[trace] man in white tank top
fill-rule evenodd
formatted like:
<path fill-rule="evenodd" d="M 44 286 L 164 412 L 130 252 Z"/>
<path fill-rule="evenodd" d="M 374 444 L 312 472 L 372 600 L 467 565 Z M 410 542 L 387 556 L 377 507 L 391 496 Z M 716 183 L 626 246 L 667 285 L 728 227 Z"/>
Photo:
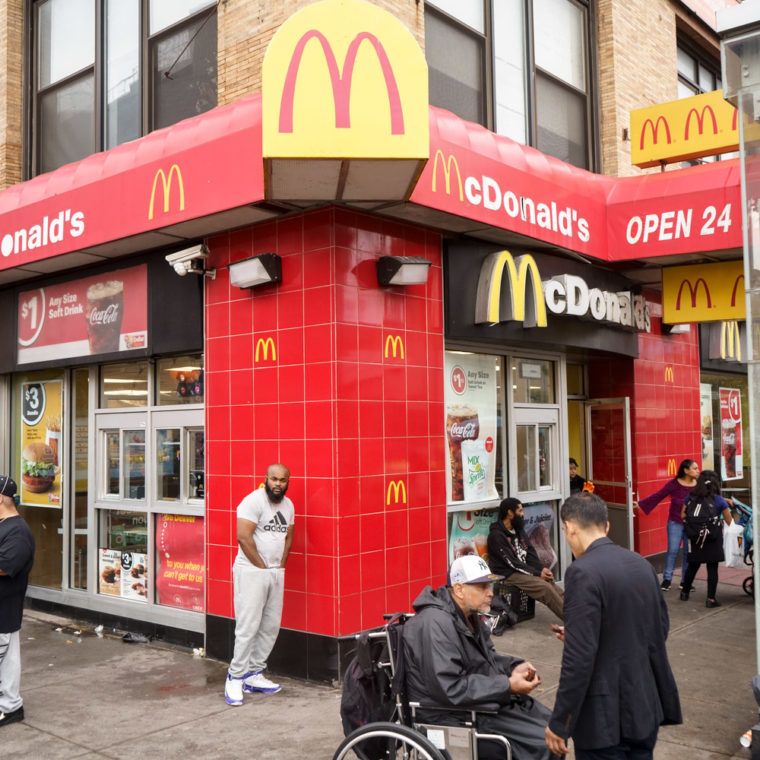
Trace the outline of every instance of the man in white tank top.
<path fill-rule="evenodd" d="M 283 464 L 273 464 L 268 467 L 264 486 L 247 495 L 237 508 L 237 537 L 239 548 L 233 567 L 234 603 L 236 622 L 234 651 L 225 685 L 225 699 L 228 704 L 237 706 L 243 704 L 243 692 L 277 693 L 281 687 L 264 676 L 267 660 L 279 632 L 283 602 L 285 565 L 292 545 L 294 526 L 294 505 L 285 495 L 289 483 L 290 471 Z"/>

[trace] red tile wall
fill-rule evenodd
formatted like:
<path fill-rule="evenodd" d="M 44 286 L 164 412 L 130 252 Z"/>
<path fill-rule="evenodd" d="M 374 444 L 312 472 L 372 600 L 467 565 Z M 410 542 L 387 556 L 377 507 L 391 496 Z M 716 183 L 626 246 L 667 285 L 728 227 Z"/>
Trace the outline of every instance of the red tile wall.
<path fill-rule="evenodd" d="M 384 611 L 407 610 L 423 585 L 444 581 L 446 568 L 443 408 L 443 330 L 441 244 L 438 233 L 335 208 L 290 217 L 218 236 L 208 242 L 217 278 L 206 283 L 206 340 L 208 612 L 233 618 L 230 564 L 236 553 L 235 508 L 243 496 L 263 481 L 267 465 L 278 460 L 288 465 L 292 474 L 289 494 L 296 507 L 296 532 L 287 572 L 283 626 L 324 635 L 344 635 L 381 624 Z M 230 286 L 226 264 L 264 252 L 277 252 L 282 258 L 283 278 L 281 284 L 244 291 Z M 380 255 L 417 255 L 433 261 L 427 285 L 402 288 L 379 288 L 374 263 Z M 264 342 L 271 338 L 265 357 Z"/>
<path fill-rule="evenodd" d="M 593 361 L 589 368 L 590 391 L 592 397 L 630 396 L 631 400 L 632 459 L 634 498 L 646 496 L 659 489 L 674 473 L 673 469 L 684 459 L 700 460 L 700 440 L 699 359 L 697 329 L 693 325 L 688 333 L 668 335 L 663 333 L 660 317 L 654 315 L 661 313 L 659 293 L 645 292 L 651 307 L 651 332 L 639 334 L 639 356 L 637 360 L 601 359 Z M 666 526 L 669 502 L 666 498 L 649 516 L 639 513 L 634 519 L 635 549 L 645 556 L 664 552 L 667 547 Z"/>

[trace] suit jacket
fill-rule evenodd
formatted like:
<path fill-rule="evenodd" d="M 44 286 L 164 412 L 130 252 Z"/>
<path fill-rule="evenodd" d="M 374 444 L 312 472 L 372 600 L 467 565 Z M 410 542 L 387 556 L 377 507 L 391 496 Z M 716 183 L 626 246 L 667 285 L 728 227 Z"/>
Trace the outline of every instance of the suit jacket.
<path fill-rule="evenodd" d="M 606 537 L 596 540 L 567 570 L 565 581 L 565 640 L 559 686 L 549 726 L 554 733 L 566 739 L 571 736 L 578 748 L 591 750 L 616 745 L 624 739 L 636 741 L 647 737 L 661 724 L 682 723 L 682 717 L 677 688 L 667 657 L 666 640 L 669 629 L 669 617 L 655 571 L 641 556 L 618 546 Z"/>

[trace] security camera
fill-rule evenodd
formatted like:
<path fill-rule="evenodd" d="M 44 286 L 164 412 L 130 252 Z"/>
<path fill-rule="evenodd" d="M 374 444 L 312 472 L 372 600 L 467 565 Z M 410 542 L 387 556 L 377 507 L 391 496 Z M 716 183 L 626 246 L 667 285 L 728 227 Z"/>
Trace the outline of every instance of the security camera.
<path fill-rule="evenodd" d="M 189 273 L 204 275 L 213 278 L 215 277 L 215 270 L 205 270 L 205 262 L 209 255 L 209 251 L 205 244 L 200 244 L 166 255 L 165 259 L 178 275 L 183 276 Z"/>

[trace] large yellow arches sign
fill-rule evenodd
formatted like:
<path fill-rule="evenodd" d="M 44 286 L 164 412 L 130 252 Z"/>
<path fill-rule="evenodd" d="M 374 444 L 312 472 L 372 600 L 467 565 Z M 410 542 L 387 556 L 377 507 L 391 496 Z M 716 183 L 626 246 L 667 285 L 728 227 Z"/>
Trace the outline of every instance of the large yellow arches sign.
<path fill-rule="evenodd" d="M 284 23 L 272 39 L 263 62 L 263 158 L 345 158 L 426 159 L 429 151 L 427 67 L 423 53 L 409 30 L 389 12 L 362 0 L 324 0 L 303 8 Z"/>

